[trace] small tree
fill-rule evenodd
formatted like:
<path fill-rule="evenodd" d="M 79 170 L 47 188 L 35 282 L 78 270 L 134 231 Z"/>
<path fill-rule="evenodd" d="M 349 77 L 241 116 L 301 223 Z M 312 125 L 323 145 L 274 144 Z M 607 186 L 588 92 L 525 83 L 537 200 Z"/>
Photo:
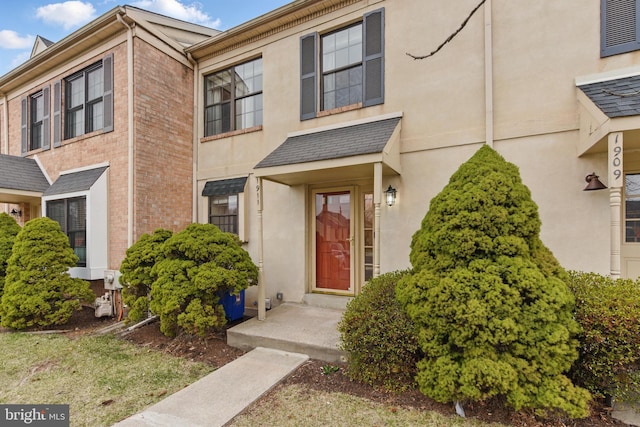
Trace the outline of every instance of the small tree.
<path fill-rule="evenodd" d="M 565 375 L 578 355 L 575 335 L 580 329 L 572 317 L 574 300 L 565 282 L 567 275 L 539 238 L 540 224 L 537 208 L 527 188 L 521 181 L 517 167 L 507 162 L 490 147 L 484 146 L 451 177 L 448 185 L 433 199 L 420 229 L 413 235 L 410 258 L 414 272 L 399 282 L 397 295 L 418 328 L 419 343 L 426 357 L 418 363 L 418 384 L 423 393 L 440 402 L 478 401 L 495 396 L 505 396 L 508 403 L 516 409 L 527 407 L 544 411 L 548 409 L 562 410 L 572 417 L 588 416 L 589 392 L 573 385 Z"/>
<path fill-rule="evenodd" d="M 134 322 L 141 321 L 147 317 L 149 309 L 149 301 L 152 284 L 155 279 L 152 273 L 152 268 L 163 257 L 162 248 L 163 243 L 173 235 L 172 231 L 163 229 L 156 229 L 153 234 L 143 234 L 138 241 L 131 246 L 126 252 L 126 256 L 121 265 L 120 270 L 121 274 L 120 281 L 123 287 L 122 292 L 124 302 L 129 308 L 127 320 Z"/>
<path fill-rule="evenodd" d="M 11 216 L 4 212 L 0 214 L 0 299 L 2 295 L 4 286 L 4 281 L 6 274 L 7 261 L 11 255 L 12 249 L 15 239 L 21 228 Z"/>
<path fill-rule="evenodd" d="M 227 292 L 237 294 L 252 284 L 257 284 L 258 270 L 236 236 L 230 233 L 225 233 L 212 224 L 192 224 L 183 231 L 175 234 L 164 243 L 162 249 L 163 257 L 154 267 L 151 273 L 157 278 L 152 286 L 150 307 L 152 312 L 160 316 L 161 330 L 166 336 L 175 336 L 180 327 L 189 334 L 205 335 L 209 329 L 220 328 L 226 324 L 224 309 L 219 303 L 220 297 Z"/>
<path fill-rule="evenodd" d="M 64 324 L 68 321 L 74 310 L 79 309 L 82 301 L 90 303 L 96 298 L 86 281 L 70 277 L 68 269 L 76 265 L 78 260 L 69 243 L 68 237 L 62 232 L 58 223 L 48 218 L 38 218 L 27 222 L 16 237 L 11 256 L 8 261 L 4 292 L 0 304 L 0 315 L 3 326 L 18 329 L 22 329 L 33 326 L 44 326 Z"/>

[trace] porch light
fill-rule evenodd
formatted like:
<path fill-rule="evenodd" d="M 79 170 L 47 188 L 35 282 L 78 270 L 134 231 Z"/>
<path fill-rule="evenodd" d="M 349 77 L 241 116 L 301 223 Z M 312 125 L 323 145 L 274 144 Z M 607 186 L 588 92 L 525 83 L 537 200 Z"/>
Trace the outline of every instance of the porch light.
<path fill-rule="evenodd" d="M 388 189 L 385 191 L 386 201 L 386 202 L 388 206 L 392 206 L 395 204 L 396 198 L 396 189 L 389 185 Z"/>
<path fill-rule="evenodd" d="M 20 217 L 22 216 L 22 212 L 21 210 L 17 210 L 14 208 L 13 208 L 10 213 L 11 215 L 16 217 Z"/>
<path fill-rule="evenodd" d="M 585 177 L 585 181 L 589 184 L 585 187 L 583 191 L 587 191 L 604 189 L 608 188 L 597 178 L 599 178 L 594 172 L 590 174 L 589 174 Z"/>

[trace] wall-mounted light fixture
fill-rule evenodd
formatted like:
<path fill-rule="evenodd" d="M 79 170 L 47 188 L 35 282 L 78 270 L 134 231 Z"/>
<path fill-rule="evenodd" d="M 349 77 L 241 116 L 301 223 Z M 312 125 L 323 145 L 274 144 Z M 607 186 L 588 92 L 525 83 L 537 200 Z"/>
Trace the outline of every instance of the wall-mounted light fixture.
<path fill-rule="evenodd" d="M 599 177 L 594 172 L 590 174 L 588 174 L 585 178 L 586 183 L 587 181 L 587 186 L 585 187 L 583 191 L 590 191 L 595 190 L 606 189 L 607 187 L 598 179 Z"/>
<path fill-rule="evenodd" d="M 397 193 L 396 189 L 389 185 L 388 189 L 385 192 L 386 202 L 388 206 L 392 206 L 395 204 L 396 198 L 396 193 Z"/>
<path fill-rule="evenodd" d="M 13 209 L 12 209 L 10 213 L 11 215 L 17 217 L 21 217 L 22 215 L 22 211 L 20 210 L 16 210 L 15 208 Z"/>

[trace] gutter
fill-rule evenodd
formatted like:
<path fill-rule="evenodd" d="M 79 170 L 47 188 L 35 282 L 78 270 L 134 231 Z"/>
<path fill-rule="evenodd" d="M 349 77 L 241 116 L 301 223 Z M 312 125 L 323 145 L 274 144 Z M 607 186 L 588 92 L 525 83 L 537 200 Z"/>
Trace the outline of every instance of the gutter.
<path fill-rule="evenodd" d="M 133 233 L 134 203 L 134 92 L 133 48 L 133 28 L 124 21 L 122 12 L 116 14 L 117 19 L 127 30 L 127 78 L 128 86 L 127 90 L 128 130 L 127 134 L 128 142 L 128 175 L 127 198 L 127 247 L 131 247 L 134 239 Z"/>

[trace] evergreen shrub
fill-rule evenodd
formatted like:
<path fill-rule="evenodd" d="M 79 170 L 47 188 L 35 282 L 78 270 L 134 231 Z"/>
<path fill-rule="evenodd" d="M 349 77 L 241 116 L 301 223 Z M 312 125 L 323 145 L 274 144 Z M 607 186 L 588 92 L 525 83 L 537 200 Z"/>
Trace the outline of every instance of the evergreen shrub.
<path fill-rule="evenodd" d="M 126 322 L 138 322 L 148 317 L 151 287 L 155 279 L 152 273 L 153 266 L 163 257 L 162 248 L 163 243 L 173 235 L 172 231 L 164 229 L 157 229 L 151 234 L 144 233 L 126 252 L 126 256 L 120 267 L 123 301 L 129 307 Z"/>
<path fill-rule="evenodd" d="M 152 269 L 152 275 L 157 278 L 152 285 L 150 307 L 151 311 L 160 317 L 160 329 L 166 336 L 174 336 L 181 330 L 188 334 L 204 336 L 209 330 L 222 328 L 226 323 L 224 308 L 219 302 L 221 296 L 228 292 L 236 295 L 249 286 L 257 283 L 258 269 L 235 235 L 223 232 L 216 225 L 206 224 L 192 224 L 184 230 L 171 236 L 162 246 L 162 256 Z"/>
<path fill-rule="evenodd" d="M 17 329 L 22 329 L 34 326 L 62 325 L 68 321 L 74 310 L 81 309 L 81 302 L 93 303 L 95 296 L 87 281 L 70 277 L 68 269 L 77 265 L 78 258 L 70 246 L 68 238 L 56 221 L 45 217 L 29 220 L 16 236 L 11 255 L 7 264 L 4 292 L 0 304 L 0 314 L 2 326 Z"/>
<path fill-rule="evenodd" d="M 572 376 L 575 382 L 584 386 L 597 396 L 631 401 L 640 399 L 640 282 L 627 279 L 614 279 L 594 273 L 570 272 L 569 286 L 575 294 L 576 302 L 576 318 L 583 330 L 579 337 L 580 344 L 579 357 L 572 370 Z"/>
<path fill-rule="evenodd" d="M 377 386 L 382 386 L 389 391 L 402 391 L 415 386 L 416 363 L 419 359 L 419 350 L 414 326 L 395 297 L 396 284 L 407 272 L 399 271 L 384 274 L 372 279 L 365 284 L 361 293 L 348 303 L 346 310 L 338 326 L 341 337 L 341 347 L 348 353 L 347 374 L 353 379 Z"/>
<path fill-rule="evenodd" d="M 2 295 L 4 286 L 4 281 L 6 274 L 7 261 L 11 255 L 12 249 L 16 236 L 21 228 L 15 220 L 15 219 L 8 214 L 3 212 L 4 213 L 0 213 L 0 299 Z"/>
<path fill-rule="evenodd" d="M 580 329 L 573 317 L 574 299 L 565 282 L 567 274 L 539 238 L 541 222 L 529 189 L 521 182 L 518 167 L 505 161 L 494 149 L 484 145 L 452 175 L 448 184 L 432 201 L 419 229 L 413 236 L 410 255 L 413 271 L 398 283 L 397 296 L 418 329 L 418 341 L 425 357 L 418 362 L 417 382 L 422 393 L 440 402 L 480 401 L 500 395 L 515 409 L 532 408 L 541 414 L 562 411 L 574 418 L 588 416 L 589 392 L 573 385 L 565 374 L 578 356 L 576 335 Z"/>

